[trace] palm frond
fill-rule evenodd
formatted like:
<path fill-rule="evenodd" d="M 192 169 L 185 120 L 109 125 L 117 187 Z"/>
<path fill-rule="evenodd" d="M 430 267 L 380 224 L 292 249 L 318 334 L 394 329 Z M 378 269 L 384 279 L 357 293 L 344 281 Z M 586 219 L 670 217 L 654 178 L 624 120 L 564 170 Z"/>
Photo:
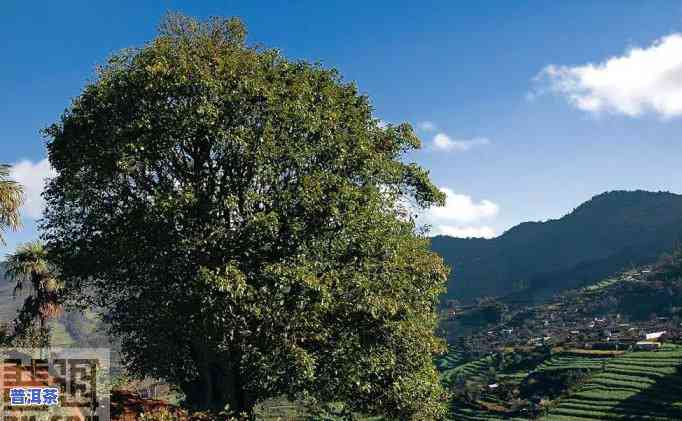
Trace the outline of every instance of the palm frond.
<path fill-rule="evenodd" d="M 16 182 L 10 179 L 10 166 L 2 164 L 0 167 L 0 244 L 4 244 L 4 239 L 2 234 L 8 230 L 17 230 L 21 225 L 21 221 L 19 213 L 19 209 L 24 202 L 24 194 L 22 186 Z"/>
<path fill-rule="evenodd" d="M 30 242 L 18 247 L 15 253 L 7 255 L 6 262 L 6 277 L 15 282 L 14 296 L 26 289 L 28 294 L 21 311 L 24 321 L 31 319 L 38 319 L 42 327 L 49 318 L 59 315 L 62 311 L 61 300 L 62 285 L 58 278 L 56 271 L 49 263 L 47 249 L 39 242 Z"/>
<path fill-rule="evenodd" d="M 40 284 L 43 278 L 52 276 L 47 260 L 47 254 L 45 249 L 41 243 L 37 242 L 30 242 L 19 246 L 15 252 L 6 256 L 5 273 L 7 278 L 16 282 L 15 293 L 22 290 L 27 283 L 32 292 L 40 289 Z"/>

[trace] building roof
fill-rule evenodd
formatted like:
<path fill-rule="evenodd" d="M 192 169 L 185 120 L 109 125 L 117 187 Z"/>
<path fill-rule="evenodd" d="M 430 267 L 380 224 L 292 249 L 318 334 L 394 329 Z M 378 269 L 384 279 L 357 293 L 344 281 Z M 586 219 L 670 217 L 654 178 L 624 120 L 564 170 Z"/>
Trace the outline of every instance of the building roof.
<path fill-rule="evenodd" d="M 649 333 L 645 335 L 647 340 L 651 340 L 658 339 L 664 334 L 668 332 L 665 331 L 661 331 L 657 332 Z"/>

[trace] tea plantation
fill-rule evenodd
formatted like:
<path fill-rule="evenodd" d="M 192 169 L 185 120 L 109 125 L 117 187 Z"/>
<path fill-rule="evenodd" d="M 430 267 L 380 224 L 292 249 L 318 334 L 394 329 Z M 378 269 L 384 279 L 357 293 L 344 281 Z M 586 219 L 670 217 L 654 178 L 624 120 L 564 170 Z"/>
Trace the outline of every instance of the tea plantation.
<path fill-rule="evenodd" d="M 551 410 L 550 414 L 540 419 L 548 421 L 590 420 L 668 420 L 682 419 L 682 377 L 680 370 L 682 363 L 682 347 L 677 345 L 664 345 L 661 350 L 653 352 L 632 352 L 608 360 L 604 370 L 597 373 L 575 393 L 560 401 L 557 407 Z"/>
<path fill-rule="evenodd" d="M 544 373 L 554 373 L 574 371 L 585 374 L 584 379 L 574 387 L 568 389 L 554 400 L 547 399 L 530 410 L 517 406 L 513 411 L 509 410 L 509 402 L 505 402 L 486 390 L 494 358 L 489 356 L 469 361 L 454 350 L 448 359 L 452 364 L 446 365 L 442 359 L 437 362 L 443 371 L 444 383 L 454 391 L 457 387 L 470 387 L 470 382 L 477 382 L 483 387 L 480 395 L 471 400 L 455 399 L 451 405 L 451 420 L 475 421 L 492 420 L 525 420 L 537 417 L 543 421 L 620 420 L 682 420 L 682 345 L 664 344 L 659 351 L 636 351 L 614 354 L 560 352 L 552 354 L 538 365 L 523 372 L 501 372 L 494 374 L 501 384 L 511 388 L 518 387 L 532 376 Z M 461 385 L 455 384 L 456 377 Z M 529 416 L 535 410 L 535 416 Z M 452 366 L 459 361 L 460 365 Z"/>

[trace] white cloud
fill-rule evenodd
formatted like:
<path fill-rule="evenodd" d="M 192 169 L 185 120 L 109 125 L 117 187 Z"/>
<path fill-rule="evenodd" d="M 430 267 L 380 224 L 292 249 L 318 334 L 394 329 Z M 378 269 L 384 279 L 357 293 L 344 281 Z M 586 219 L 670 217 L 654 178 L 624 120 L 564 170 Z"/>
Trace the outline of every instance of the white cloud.
<path fill-rule="evenodd" d="M 446 195 L 446 204 L 442 207 L 434 207 L 421 214 L 418 220 L 418 224 L 427 224 L 431 226 L 431 235 L 447 235 L 457 237 L 478 237 L 491 238 L 495 236 L 495 231 L 489 226 L 480 224 L 481 221 L 492 219 L 498 215 L 500 206 L 489 200 L 482 200 L 476 203 L 469 195 L 457 194 L 450 189 L 443 187 L 439 189 Z"/>
<path fill-rule="evenodd" d="M 463 223 L 468 223 L 496 216 L 499 212 L 499 206 L 491 201 L 487 200 L 483 200 L 477 203 L 468 195 L 457 194 L 448 188 L 439 188 L 446 196 L 446 205 L 442 207 L 435 207 L 430 210 L 432 217 L 440 221 L 453 221 Z"/>
<path fill-rule="evenodd" d="M 429 121 L 423 121 L 418 123 L 417 127 L 421 130 L 427 132 L 431 132 L 436 131 L 437 127 L 433 122 Z"/>
<path fill-rule="evenodd" d="M 607 112 L 620 113 L 632 117 L 639 116 L 646 112 L 654 112 L 665 118 L 682 115 L 682 34 L 674 33 L 658 40 L 646 48 L 632 48 L 623 55 L 609 58 L 598 64 L 590 63 L 575 67 L 551 65 L 544 68 L 537 77 L 538 81 L 548 83 L 544 89 L 565 96 L 570 103 L 581 110 L 594 113 Z"/>
<path fill-rule="evenodd" d="M 34 163 L 28 160 L 23 160 L 13 165 L 11 169 L 11 177 L 23 186 L 25 195 L 25 202 L 22 210 L 24 215 L 36 220 L 41 217 L 44 207 L 44 201 L 41 195 L 44 189 L 46 178 L 55 176 L 55 172 L 51 167 L 47 159 Z"/>
<path fill-rule="evenodd" d="M 433 147 L 436 149 L 446 151 L 467 151 L 476 146 L 487 145 L 490 143 L 489 139 L 481 137 L 478 137 L 470 139 L 453 139 L 444 133 L 437 133 L 433 139 Z"/>

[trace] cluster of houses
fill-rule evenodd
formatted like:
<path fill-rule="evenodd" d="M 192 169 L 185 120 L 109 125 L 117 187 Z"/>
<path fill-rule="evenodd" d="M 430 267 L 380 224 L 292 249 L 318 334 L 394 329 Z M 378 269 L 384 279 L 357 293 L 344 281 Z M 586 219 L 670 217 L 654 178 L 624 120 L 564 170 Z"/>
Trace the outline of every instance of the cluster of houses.
<path fill-rule="evenodd" d="M 606 288 L 603 292 L 586 295 L 584 291 L 574 291 L 557 296 L 547 304 L 513 309 L 501 323 L 460 339 L 459 343 L 466 342 L 467 347 L 480 354 L 486 354 L 504 349 L 543 346 L 561 347 L 569 349 L 613 350 L 657 350 L 663 341 L 682 342 L 682 321 L 675 317 L 659 317 L 654 315 L 646 320 L 630 320 L 625 315 L 611 313 L 607 311 L 614 308 L 614 297 Z M 471 309 L 451 305 L 447 310 L 447 318 L 456 319 L 458 315 Z M 646 269 L 638 272 L 631 271 L 621 276 L 624 281 L 635 281 L 646 275 Z"/>
<path fill-rule="evenodd" d="M 610 350 L 648 350 L 657 349 L 663 341 L 682 342 L 682 326 L 679 321 L 661 317 L 646 321 L 630 322 L 622 319 L 620 315 L 591 318 L 570 318 L 567 314 L 553 313 L 544 318 L 532 319 L 529 323 L 516 327 L 501 325 L 494 329 L 472 335 L 466 338 L 467 342 L 483 354 L 507 348 L 545 346 L 558 346 L 575 349 Z"/>

